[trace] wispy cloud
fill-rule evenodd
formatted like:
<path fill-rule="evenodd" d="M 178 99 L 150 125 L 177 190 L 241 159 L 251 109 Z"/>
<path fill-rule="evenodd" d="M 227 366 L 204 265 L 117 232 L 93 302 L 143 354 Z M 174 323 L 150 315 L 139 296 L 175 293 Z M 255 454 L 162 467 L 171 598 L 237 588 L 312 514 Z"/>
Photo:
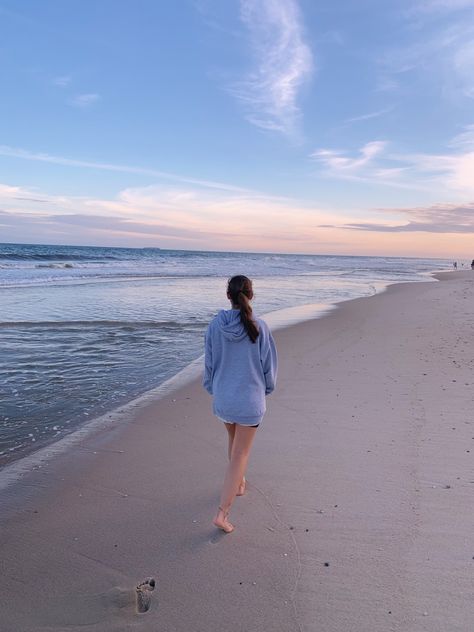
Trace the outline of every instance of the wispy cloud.
<path fill-rule="evenodd" d="M 392 158 L 406 163 L 410 168 L 411 174 L 421 180 L 422 178 L 434 188 L 438 189 L 440 193 L 451 191 L 455 191 L 462 195 L 474 195 L 474 151 L 461 152 L 440 154 L 417 154 L 393 155 Z"/>
<path fill-rule="evenodd" d="M 75 106 L 82 108 L 87 108 L 91 106 L 100 100 L 100 95 L 95 93 L 88 93 L 84 94 L 80 94 L 75 96 L 71 98 L 70 103 Z"/>
<path fill-rule="evenodd" d="M 192 3 L 195 9 L 199 14 L 203 23 L 211 29 L 233 39 L 243 37 L 236 25 L 235 27 L 231 27 L 218 18 L 216 14 L 215 6 L 212 0 L 192 0 Z"/>
<path fill-rule="evenodd" d="M 81 160 L 44 153 L 40 153 L 4 145 L 0 145 L 0 155 L 32 161 L 44 162 L 66 166 L 127 173 L 148 176 L 155 178 L 190 184 L 206 188 L 229 191 L 247 193 L 251 190 L 225 183 L 194 178 L 148 168 L 132 166 Z"/>
<path fill-rule="evenodd" d="M 451 12 L 473 7 L 474 7 L 474 0 L 423 0 L 413 4 L 409 11 L 411 13 Z"/>
<path fill-rule="evenodd" d="M 17 235 L 23 231 L 30 232 L 29 225 L 34 223 L 35 239 L 46 239 L 49 234 L 64 234 L 75 240 L 78 235 L 109 243 L 111 238 L 149 240 L 178 247 L 252 249 L 313 250 L 320 223 L 328 223 L 332 217 L 332 212 L 312 207 L 306 207 L 297 201 L 265 199 L 256 195 L 231 193 L 222 191 L 205 191 L 191 187 L 179 188 L 153 186 L 122 189 L 115 197 L 103 199 L 73 196 L 51 195 L 21 187 L 0 185 L 0 224 L 10 227 L 4 238 Z M 350 220 L 346 214 L 344 221 Z"/>
<path fill-rule="evenodd" d="M 448 146 L 458 149 L 470 150 L 474 150 L 474 124 L 470 124 L 465 127 L 464 131 L 454 137 Z"/>
<path fill-rule="evenodd" d="M 471 41 L 462 46 L 454 53 L 453 62 L 453 66 L 461 82 L 463 91 L 466 96 L 474 99 L 474 41 Z"/>
<path fill-rule="evenodd" d="M 52 81 L 53 84 L 59 87 L 66 87 L 71 83 L 72 79 L 70 76 L 63 75 L 65 76 L 59 76 L 54 78 Z"/>
<path fill-rule="evenodd" d="M 424 191 L 430 190 L 426 185 L 424 186 L 410 178 L 410 166 L 406 164 L 400 165 L 400 161 L 395 161 L 387 156 L 385 152 L 388 142 L 378 140 L 366 143 L 354 155 L 344 150 L 320 149 L 312 153 L 310 157 L 320 168 L 318 174 L 328 178 L 332 178 L 372 185 L 385 186 L 401 189 Z"/>
<path fill-rule="evenodd" d="M 474 231 L 474 203 L 459 205 L 449 204 L 407 209 L 377 209 L 352 215 L 304 205 L 296 200 L 268 200 L 255 196 L 191 188 L 140 187 L 124 189 L 111 199 L 47 194 L 35 189 L 0 184 L 0 224 L 4 241 L 27 241 L 49 243 L 84 243 L 108 245 L 151 245 L 176 248 L 314 253 L 315 243 L 320 253 L 400 254 L 442 256 L 460 247 L 469 255 Z M 450 238 L 450 233 L 459 233 L 458 240 Z M 418 232 L 425 232 L 421 244 Z"/>
<path fill-rule="evenodd" d="M 360 181 L 373 184 L 381 184 L 401 188 L 443 194 L 455 192 L 461 196 L 474 194 L 474 125 L 469 125 L 446 146 L 451 150 L 443 153 L 396 153 L 387 151 L 388 143 L 383 141 L 373 141 L 365 144 L 354 158 L 346 151 L 327 149 L 321 149 L 314 152 L 310 156 L 321 168 L 321 174 L 327 177 Z"/>
<path fill-rule="evenodd" d="M 344 121 L 345 124 L 373 119 L 384 115 L 394 110 L 394 106 L 390 106 L 383 109 L 353 117 L 349 118 Z"/>
<path fill-rule="evenodd" d="M 399 82 L 392 77 L 386 76 L 381 76 L 378 80 L 374 90 L 377 92 L 394 92 L 398 90 L 400 86 Z"/>
<path fill-rule="evenodd" d="M 440 204 L 424 207 L 392 209 L 381 209 L 381 212 L 397 213 L 407 217 L 408 221 L 404 223 L 391 224 L 379 223 L 358 223 L 346 224 L 344 228 L 355 230 L 389 233 L 412 232 L 443 233 L 455 233 L 474 234 L 474 201 L 463 205 L 451 204 Z"/>
<path fill-rule="evenodd" d="M 360 150 L 357 156 L 353 158 L 346 155 L 346 152 L 338 150 L 321 149 L 312 153 L 310 157 L 316 160 L 334 174 L 348 174 L 359 170 L 366 167 L 373 162 L 374 158 L 383 152 L 387 143 L 384 141 L 372 141 L 365 144 Z"/>
<path fill-rule="evenodd" d="M 382 83 L 377 86 L 375 90 L 389 90 L 412 85 L 419 89 L 419 82 L 410 84 L 414 77 L 420 81 L 434 83 L 439 91 L 440 86 L 445 97 L 450 99 L 466 97 L 474 98 L 474 23 L 472 19 L 465 19 L 463 12 L 453 14 L 450 10 L 449 19 L 437 20 L 425 20 L 413 27 L 418 33 L 415 43 L 390 49 L 380 56 L 378 64 Z"/>
<path fill-rule="evenodd" d="M 310 77 L 313 67 L 312 55 L 309 46 L 305 41 L 300 11 L 296 0 L 241 0 L 241 19 L 248 32 L 250 49 L 255 63 L 253 70 L 242 80 L 233 84 L 228 90 L 245 105 L 248 121 L 262 129 L 280 132 L 291 137 L 298 136 L 298 123 L 300 112 L 297 102 L 298 94 L 301 87 Z"/>

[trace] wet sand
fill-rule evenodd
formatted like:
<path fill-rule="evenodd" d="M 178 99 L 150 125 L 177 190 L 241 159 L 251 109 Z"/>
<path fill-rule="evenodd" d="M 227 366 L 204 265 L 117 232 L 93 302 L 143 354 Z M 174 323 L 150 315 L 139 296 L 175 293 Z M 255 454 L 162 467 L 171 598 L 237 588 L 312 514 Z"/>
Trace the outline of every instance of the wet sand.
<path fill-rule="evenodd" d="M 80 630 L 121 632 L 127 630 L 285 632 L 469 631 L 474 626 L 472 513 L 474 440 L 473 393 L 474 376 L 474 272 L 440 274 L 441 283 L 396 284 L 383 294 L 347 302 L 325 317 L 276 332 L 280 361 L 279 388 L 268 400 L 269 410 L 256 439 L 248 474 L 249 492 L 236 500 L 231 516 L 237 530 L 225 536 L 211 526 L 226 462 L 226 437 L 221 425 L 210 415 L 210 398 L 196 381 L 136 408 L 128 421 L 103 427 L 0 491 L 0 631 L 5 632 Z M 157 579 L 148 612 L 137 614 L 135 585 L 150 577 Z"/>

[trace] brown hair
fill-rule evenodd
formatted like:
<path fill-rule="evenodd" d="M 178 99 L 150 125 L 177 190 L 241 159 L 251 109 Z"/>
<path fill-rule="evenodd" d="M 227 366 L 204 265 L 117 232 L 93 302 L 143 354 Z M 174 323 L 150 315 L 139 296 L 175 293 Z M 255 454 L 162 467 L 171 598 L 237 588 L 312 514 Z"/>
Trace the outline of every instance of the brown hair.
<path fill-rule="evenodd" d="M 259 334 L 258 327 L 252 316 L 252 309 L 250 302 L 253 297 L 252 281 L 244 275 L 238 275 L 229 279 L 227 287 L 227 296 L 232 302 L 232 304 L 240 309 L 240 313 L 241 321 L 252 343 L 255 343 Z"/>

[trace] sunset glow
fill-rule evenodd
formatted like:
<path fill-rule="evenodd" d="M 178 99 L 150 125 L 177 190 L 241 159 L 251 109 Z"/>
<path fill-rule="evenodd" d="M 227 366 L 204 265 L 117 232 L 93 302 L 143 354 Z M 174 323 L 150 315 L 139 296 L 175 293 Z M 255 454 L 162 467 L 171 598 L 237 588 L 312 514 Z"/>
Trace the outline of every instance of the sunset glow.
<path fill-rule="evenodd" d="M 79 3 L 60 11 L 56 2 L 1 2 L 3 94 L 0 106 L 3 124 L 0 142 L 0 242 L 164 247 L 168 248 L 311 253 L 395 255 L 470 258 L 474 255 L 474 74 L 472 2 L 442 3 L 434 0 L 370 3 L 370 10 L 348 0 L 334 5 L 292 0 L 246 0 L 233 4 L 204 0 L 180 5 L 146 2 L 139 5 L 102 1 L 86 19 Z"/>

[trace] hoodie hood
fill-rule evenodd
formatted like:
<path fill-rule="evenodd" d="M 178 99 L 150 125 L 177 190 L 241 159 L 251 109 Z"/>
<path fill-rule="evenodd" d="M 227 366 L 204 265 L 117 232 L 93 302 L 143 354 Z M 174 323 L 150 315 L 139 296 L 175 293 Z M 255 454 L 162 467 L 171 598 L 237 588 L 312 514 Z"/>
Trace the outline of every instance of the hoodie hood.
<path fill-rule="evenodd" d="M 217 323 L 225 338 L 234 342 L 239 342 L 247 336 L 247 333 L 241 321 L 240 310 L 236 309 L 231 309 L 227 310 L 221 310 L 217 316 Z"/>

